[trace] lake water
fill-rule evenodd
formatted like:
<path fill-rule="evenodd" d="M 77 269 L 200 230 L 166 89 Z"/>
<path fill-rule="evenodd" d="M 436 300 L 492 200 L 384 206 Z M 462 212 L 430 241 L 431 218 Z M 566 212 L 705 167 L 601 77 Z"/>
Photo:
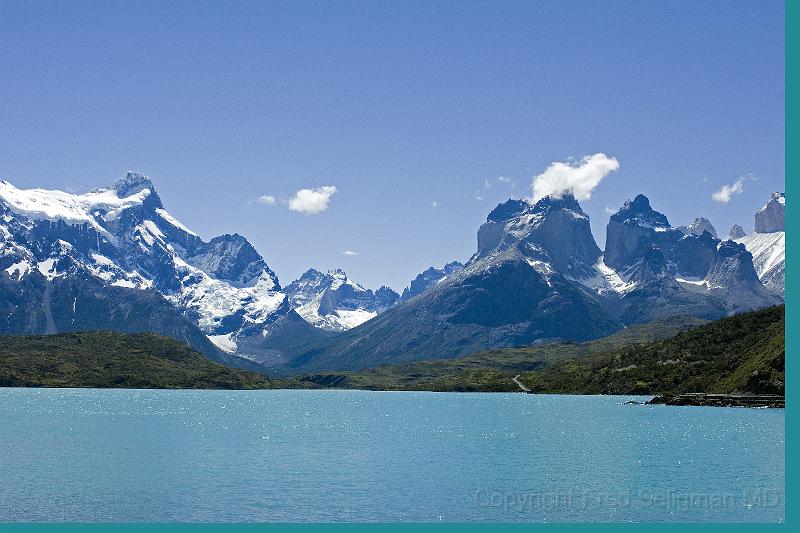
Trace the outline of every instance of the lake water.
<path fill-rule="evenodd" d="M 0 521 L 669 521 L 782 521 L 784 516 L 784 410 L 623 405 L 625 397 L 337 391 L 175 391 L 48 389 L 0 389 Z"/>

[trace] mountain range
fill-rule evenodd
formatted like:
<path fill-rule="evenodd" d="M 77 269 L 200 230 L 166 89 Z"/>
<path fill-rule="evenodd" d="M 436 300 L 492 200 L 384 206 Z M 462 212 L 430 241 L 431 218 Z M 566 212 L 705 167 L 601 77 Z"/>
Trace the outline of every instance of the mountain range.
<path fill-rule="evenodd" d="M 783 194 L 776 193 L 756 215 L 755 233 L 722 242 L 710 222 L 701 217 L 688 226 L 675 228 L 640 195 L 625 203 L 608 223 L 605 252 L 597 246 L 590 230 L 588 217 L 572 194 L 535 201 L 510 200 L 494 208 L 478 231 L 476 252 L 464 265 L 456 261 L 420 273 L 400 295 L 386 286 L 372 291 L 355 282 L 339 269 L 322 273 L 312 268 L 285 287 L 246 237 L 227 234 L 205 241 L 167 212 L 150 178 L 129 171 L 110 187 L 79 194 L 38 189 L 22 190 L 0 181 L 0 306 L 4 308 L 0 334 L 44 334 L 91 330 L 159 333 L 186 342 L 214 360 L 228 365 L 284 374 L 317 369 L 350 369 L 422 359 L 454 357 L 490 348 L 534 343 L 543 339 L 586 340 L 602 337 L 631 325 L 678 314 L 709 319 L 780 303 L 783 290 Z"/>
<path fill-rule="evenodd" d="M 427 359 L 456 357 L 488 349 L 529 344 L 548 339 L 582 341 L 602 337 L 631 325 L 679 315 L 710 319 L 781 303 L 781 297 L 768 291 L 758 278 L 751 255 L 743 244 L 719 239 L 706 230 L 699 234 L 672 227 L 666 216 L 652 208 L 648 198 L 639 194 L 611 216 L 607 228 L 606 251 L 599 249 L 590 231 L 589 218 L 571 194 L 544 198 L 535 203 L 524 200 L 510 200 L 495 207 L 477 233 L 477 250 L 467 263 L 419 294 L 405 300 L 358 327 L 312 345 L 272 371 L 292 373 L 330 369 L 349 370 Z"/>

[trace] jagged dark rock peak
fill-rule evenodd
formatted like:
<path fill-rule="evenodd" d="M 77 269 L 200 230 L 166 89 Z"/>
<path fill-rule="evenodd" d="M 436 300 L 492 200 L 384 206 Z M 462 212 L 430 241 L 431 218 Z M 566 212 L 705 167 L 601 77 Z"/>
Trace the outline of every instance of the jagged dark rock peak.
<path fill-rule="evenodd" d="M 606 248 L 604 254 L 604 260 L 605 264 L 618 270 L 625 270 L 640 260 L 652 243 L 658 246 L 669 260 L 671 250 L 684 233 L 671 227 L 666 216 L 652 209 L 648 198 L 640 193 L 633 200 L 627 200 L 619 211 L 611 216 L 607 227 Z"/>
<path fill-rule="evenodd" d="M 414 278 L 408 287 L 403 290 L 400 301 L 405 301 L 424 292 L 431 287 L 442 281 L 447 277 L 463 268 L 463 264 L 457 261 L 453 261 L 444 265 L 442 268 L 430 267 Z"/>
<path fill-rule="evenodd" d="M 739 224 L 734 224 L 730 230 L 728 235 L 729 239 L 734 240 L 742 238 L 746 236 L 744 229 Z"/>

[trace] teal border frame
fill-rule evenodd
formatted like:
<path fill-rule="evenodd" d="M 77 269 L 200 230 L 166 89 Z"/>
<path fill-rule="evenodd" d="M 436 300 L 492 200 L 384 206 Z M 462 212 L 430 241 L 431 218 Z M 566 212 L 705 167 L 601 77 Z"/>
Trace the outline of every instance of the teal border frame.
<path fill-rule="evenodd" d="M 800 499 L 797 494 L 798 466 L 796 454 L 787 452 L 798 445 L 797 404 L 800 393 L 800 378 L 797 373 L 800 362 L 796 359 L 800 353 L 800 333 L 794 325 L 800 324 L 800 307 L 793 291 L 800 269 L 795 261 L 797 243 L 794 231 L 788 231 L 787 236 L 787 253 L 786 286 L 786 333 L 786 389 L 787 401 L 786 406 L 785 475 L 786 479 L 785 500 L 785 524 L 796 525 L 798 512 L 800 512 Z M 800 12 L 800 0 L 785 0 L 785 186 L 789 195 L 795 198 L 800 188 L 800 106 L 797 99 L 790 96 L 800 94 Z M 796 210 L 788 210 L 787 222 L 788 228 L 798 228 L 800 219 Z"/>
<path fill-rule="evenodd" d="M 785 465 L 786 469 L 785 522 L 781 524 L 646 524 L 587 523 L 583 524 L 523 524 L 513 523 L 491 524 L 371 524 L 367 523 L 307 524 L 270 523 L 262 524 L 6 524 L 0 524 L 0 532 L 35 532 L 73 533 L 112 531 L 123 533 L 143 532 L 220 533 L 234 529 L 240 533 L 270 532 L 291 533 L 380 530 L 386 533 L 413 531 L 482 532 L 489 531 L 529 531 L 533 529 L 552 531 L 590 531 L 595 532 L 646 531 L 693 532 L 783 531 L 797 524 L 800 505 L 796 483 L 798 479 L 798 457 L 788 450 L 800 451 L 798 433 L 800 427 L 795 423 L 800 395 L 800 378 L 798 374 L 800 351 L 800 329 L 791 326 L 800 324 L 800 304 L 794 294 L 795 280 L 800 278 L 800 263 L 795 263 L 795 252 L 798 248 L 794 230 L 787 233 L 786 308 L 786 386 L 786 412 Z M 800 102 L 789 95 L 800 95 L 800 0 L 785 0 L 785 186 L 789 197 L 800 197 Z M 800 229 L 800 210 L 787 210 L 787 226 Z"/>

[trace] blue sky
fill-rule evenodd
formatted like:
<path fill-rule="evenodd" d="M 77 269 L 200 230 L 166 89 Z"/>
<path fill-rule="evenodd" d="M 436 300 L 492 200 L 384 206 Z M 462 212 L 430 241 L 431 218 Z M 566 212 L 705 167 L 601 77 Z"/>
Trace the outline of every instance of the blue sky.
<path fill-rule="evenodd" d="M 399 290 L 422 269 L 473 254 L 477 227 L 500 200 L 532 195 L 531 181 L 551 164 L 602 152 L 616 159 L 620 168 L 608 174 L 582 203 L 602 247 L 609 209 L 641 192 L 677 226 L 703 214 L 724 234 L 734 222 L 752 231 L 753 213 L 773 191 L 784 189 L 784 3 L 776 1 L 691 2 L 527 2 L 163 3 L 59 2 L 35 5 L 5 1 L 0 8 L 0 174 L 17 186 L 84 190 L 109 183 L 127 168 L 150 174 L 169 211 L 206 238 L 229 231 L 249 237 L 286 285 L 306 269 L 340 267 L 370 288 L 385 283 Z M 336 187 L 308 199 L 318 212 L 309 215 L 288 208 L 297 190 Z M 712 200 L 712 193 L 742 177 L 742 191 L 725 204 Z M 272 195 L 271 206 L 256 199 Z"/>

